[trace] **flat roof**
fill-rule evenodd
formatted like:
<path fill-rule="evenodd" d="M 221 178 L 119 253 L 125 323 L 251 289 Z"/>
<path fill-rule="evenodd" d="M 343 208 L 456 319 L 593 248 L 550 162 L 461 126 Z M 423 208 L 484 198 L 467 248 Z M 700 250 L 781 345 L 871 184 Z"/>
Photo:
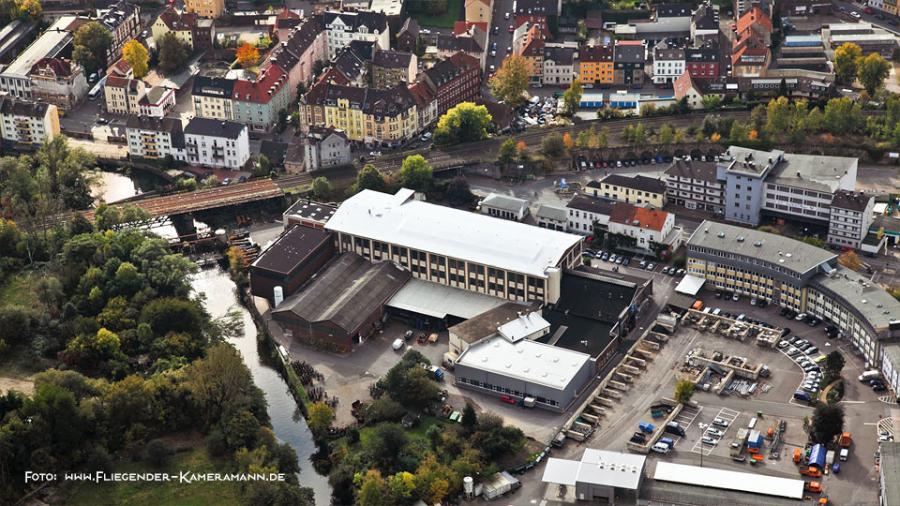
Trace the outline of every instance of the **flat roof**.
<path fill-rule="evenodd" d="M 415 200 L 413 190 L 402 189 L 393 195 L 365 189 L 344 202 L 324 227 L 329 230 L 377 240 L 406 247 L 542 278 L 546 277 L 546 269 L 558 266 L 568 250 L 584 239 L 580 236 L 428 203 Z"/>
<path fill-rule="evenodd" d="M 646 460 L 645 456 L 587 448 L 580 461 L 554 458 L 549 458 L 542 478 L 544 482 L 571 486 L 577 483 L 587 483 L 595 485 L 609 486 L 622 489 L 637 490 L 640 482 Z"/>
<path fill-rule="evenodd" d="M 411 278 L 388 302 L 387 306 L 442 319 L 450 315 L 460 318 L 468 319 L 505 304 L 505 300 L 487 295 L 475 293 L 461 289 L 415 278 Z"/>
<path fill-rule="evenodd" d="M 832 193 L 840 188 L 841 179 L 847 174 L 852 172 L 854 185 L 858 158 L 784 153 L 784 163 L 779 163 L 772 170 L 765 182 L 780 184 L 823 192 Z"/>
<path fill-rule="evenodd" d="M 316 221 L 326 222 L 336 212 L 337 207 L 305 199 L 300 199 L 285 211 L 285 214 L 289 216 L 293 215 Z"/>
<path fill-rule="evenodd" d="M 297 226 L 289 229 L 285 232 L 253 262 L 252 267 L 270 271 L 285 275 L 289 274 L 301 264 L 308 256 L 319 248 L 324 243 L 331 240 L 330 233 L 324 230 Z"/>
<path fill-rule="evenodd" d="M 704 220 L 687 241 L 688 247 L 706 248 L 721 252 L 734 252 L 753 257 L 801 274 L 812 270 L 825 263 L 829 262 L 837 257 L 833 252 L 784 236 L 717 222 Z"/>
<path fill-rule="evenodd" d="M 881 454 L 880 471 L 884 478 L 881 496 L 882 500 L 882 506 L 900 506 L 900 442 L 882 442 L 880 445 Z"/>
<path fill-rule="evenodd" d="M 747 473 L 707 467 L 702 467 L 658 461 L 653 479 L 657 480 L 713 488 L 731 490 L 798 499 L 802 499 L 804 491 L 804 480 L 784 478 L 753 473 Z"/>
<path fill-rule="evenodd" d="M 688 295 L 696 296 L 697 294 L 705 283 L 706 279 L 688 274 L 684 276 L 675 289 L 676 292 Z"/>
<path fill-rule="evenodd" d="M 457 364 L 519 380 L 542 385 L 555 390 L 564 390 L 571 382 L 584 365 L 591 359 L 590 355 L 529 340 L 523 340 L 513 343 L 498 335 L 471 346 L 457 359 Z"/>
<path fill-rule="evenodd" d="M 540 311 L 535 311 L 521 314 L 516 318 L 502 325 L 497 329 L 500 334 L 512 342 L 516 342 L 530 335 L 549 329 L 550 325 L 541 315 Z"/>
<path fill-rule="evenodd" d="M 481 201 L 482 206 L 488 206 L 505 210 L 516 213 L 522 212 L 523 208 L 528 208 L 528 201 L 523 199 L 494 193 L 491 193 Z"/>
<path fill-rule="evenodd" d="M 892 296 L 878 284 L 866 277 L 852 270 L 838 265 L 830 275 L 823 274 L 814 278 L 812 282 L 812 287 L 821 286 L 836 294 L 846 301 L 848 305 L 856 309 L 867 321 L 876 330 L 888 328 L 891 322 L 900 321 L 900 302 Z"/>

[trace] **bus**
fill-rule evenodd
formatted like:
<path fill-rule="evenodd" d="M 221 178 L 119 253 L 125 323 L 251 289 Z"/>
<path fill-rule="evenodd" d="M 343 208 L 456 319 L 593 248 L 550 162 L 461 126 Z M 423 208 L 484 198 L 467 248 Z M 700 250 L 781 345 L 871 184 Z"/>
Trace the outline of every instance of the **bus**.
<path fill-rule="evenodd" d="M 99 96 L 102 91 L 107 79 L 107 76 L 105 76 L 99 80 L 89 92 L 87 97 L 91 100 L 94 100 Z"/>

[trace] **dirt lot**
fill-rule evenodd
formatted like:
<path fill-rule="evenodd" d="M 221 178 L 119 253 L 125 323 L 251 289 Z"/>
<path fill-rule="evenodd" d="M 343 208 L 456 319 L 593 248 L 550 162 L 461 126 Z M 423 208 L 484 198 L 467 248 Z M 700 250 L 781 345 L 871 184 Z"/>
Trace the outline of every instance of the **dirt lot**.
<path fill-rule="evenodd" d="M 33 381 L 0 376 L 0 394 L 3 394 L 10 390 L 16 390 L 29 395 L 34 391 L 34 386 Z"/>

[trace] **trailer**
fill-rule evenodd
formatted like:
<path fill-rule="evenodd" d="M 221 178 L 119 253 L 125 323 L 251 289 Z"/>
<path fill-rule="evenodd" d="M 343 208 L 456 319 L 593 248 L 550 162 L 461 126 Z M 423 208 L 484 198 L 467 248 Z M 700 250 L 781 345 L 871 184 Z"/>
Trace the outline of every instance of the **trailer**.
<path fill-rule="evenodd" d="M 827 450 L 824 444 L 817 444 L 812 447 L 807 464 L 810 467 L 815 467 L 822 471 L 825 467 Z"/>
<path fill-rule="evenodd" d="M 640 430 L 648 434 L 653 433 L 655 427 L 652 423 L 644 422 L 643 421 L 638 424 Z"/>
<path fill-rule="evenodd" d="M 731 444 L 730 456 L 735 460 L 743 459 L 744 448 L 748 438 L 749 429 L 745 428 L 739 428 L 737 434 Z"/>

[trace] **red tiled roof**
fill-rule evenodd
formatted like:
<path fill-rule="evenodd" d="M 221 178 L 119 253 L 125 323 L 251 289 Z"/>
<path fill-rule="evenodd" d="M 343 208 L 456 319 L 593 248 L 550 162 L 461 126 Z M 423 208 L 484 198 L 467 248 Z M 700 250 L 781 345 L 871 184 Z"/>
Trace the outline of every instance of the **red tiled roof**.
<path fill-rule="evenodd" d="M 277 65 L 272 64 L 265 67 L 260 73 L 256 81 L 252 81 L 244 79 L 239 79 L 234 83 L 233 90 L 233 98 L 240 101 L 260 103 L 268 103 L 273 97 L 287 81 L 287 73 Z"/>
<path fill-rule="evenodd" d="M 486 32 L 488 30 L 488 26 L 486 22 L 477 22 L 457 21 L 454 23 L 453 34 L 458 35 L 466 34 L 472 26 L 475 26 Z"/>
<path fill-rule="evenodd" d="M 625 203 L 615 203 L 609 221 L 623 224 L 631 226 L 638 226 L 643 229 L 649 229 L 657 231 L 662 230 L 668 216 L 667 212 L 656 209 L 635 206 Z"/>
<path fill-rule="evenodd" d="M 737 33 L 741 34 L 750 28 L 754 23 L 758 24 L 770 33 L 773 31 L 773 25 L 771 19 L 757 6 L 755 6 L 738 19 L 737 24 Z"/>
<path fill-rule="evenodd" d="M 768 53 L 768 48 L 764 47 L 759 47 L 741 46 L 732 56 L 732 64 L 735 65 L 741 64 L 740 60 L 744 56 L 766 56 Z"/>
<path fill-rule="evenodd" d="M 110 66 L 107 72 L 108 75 L 113 76 L 125 77 L 128 76 L 132 69 L 131 65 L 123 58 L 121 58 Z"/>
<path fill-rule="evenodd" d="M 42 58 L 33 65 L 31 72 L 35 72 L 45 68 L 50 68 L 56 76 L 65 77 L 71 76 L 72 72 L 71 63 L 67 60 L 60 58 Z"/>
<path fill-rule="evenodd" d="M 676 100 L 679 100 L 685 96 L 690 89 L 694 88 L 694 84 L 689 71 L 684 71 L 684 73 L 675 80 L 673 84 L 673 89 Z"/>
<path fill-rule="evenodd" d="M 171 7 L 165 10 L 159 17 L 166 25 L 170 30 L 177 31 L 182 31 L 189 30 L 196 26 L 197 20 L 196 14 L 190 13 L 184 13 L 180 14 Z"/>
<path fill-rule="evenodd" d="M 417 106 L 421 109 L 428 106 L 435 98 L 433 93 L 429 86 L 424 82 L 418 81 L 409 87 L 409 90 L 417 104 Z"/>

